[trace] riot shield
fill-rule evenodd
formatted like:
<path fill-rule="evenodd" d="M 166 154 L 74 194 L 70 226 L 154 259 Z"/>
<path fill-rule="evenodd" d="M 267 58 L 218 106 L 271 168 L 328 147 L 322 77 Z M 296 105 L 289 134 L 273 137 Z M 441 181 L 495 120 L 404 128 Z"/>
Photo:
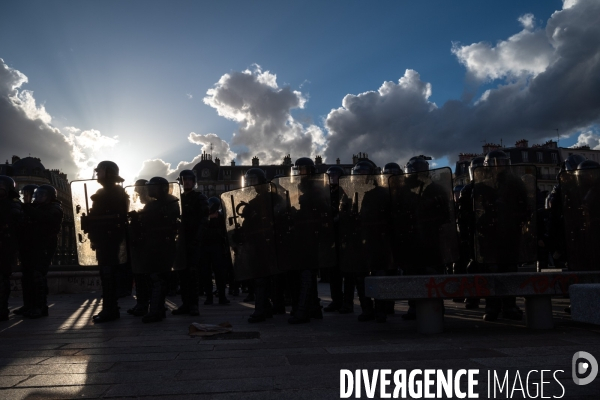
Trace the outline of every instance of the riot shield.
<path fill-rule="evenodd" d="M 158 273 L 185 268 L 185 245 L 181 223 L 181 208 L 180 189 L 178 183 L 169 183 L 168 193 L 158 193 L 160 189 L 154 185 L 127 186 L 125 189 L 130 198 L 130 203 L 128 217 L 129 222 L 127 227 L 130 250 L 131 265 L 134 273 Z"/>
<path fill-rule="evenodd" d="M 121 186 L 115 185 L 105 188 L 96 180 L 83 180 L 70 182 L 78 258 L 79 265 L 84 266 L 113 265 L 120 265 L 127 262 L 126 232 L 125 231 L 128 202 L 126 195 Z"/>
<path fill-rule="evenodd" d="M 536 167 L 531 165 L 513 165 L 515 166 L 479 167 L 473 170 L 474 180 L 473 196 L 475 216 L 475 251 L 477 262 L 487 264 L 517 264 L 535 261 L 537 257 L 536 204 Z"/>
<path fill-rule="evenodd" d="M 562 196 L 568 258 L 568 269 L 575 271 L 591 271 L 600 269 L 598 262 L 600 255 L 600 208 L 600 168 L 571 171 L 566 171 L 560 174 L 560 181 Z"/>
<path fill-rule="evenodd" d="M 443 273 L 445 265 L 459 260 L 459 246 L 453 198 L 452 171 L 448 167 L 402 175 L 394 175 L 389 178 L 389 183 L 392 202 L 392 218 L 396 245 L 394 249 L 398 264 L 407 275 L 426 275 Z"/>
<path fill-rule="evenodd" d="M 392 231 L 390 221 L 390 199 L 388 183 L 388 175 L 354 175 L 340 177 L 339 181 L 340 195 L 339 215 L 340 267 L 342 271 L 360 274 L 393 268 L 392 241 Z"/>
<path fill-rule="evenodd" d="M 220 195 L 226 222 L 226 227 L 233 265 L 235 280 L 240 281 L 270 276 L 278 273 L 276 247 L 274 233 L 273 206 L 271 185 L 267 183 L 243 188 L 226 192 Z"/>
<path fill-rule="evenodd" d="M 331 195 L 328 175 L 324 174 L 314 174 L 275 178 L 272 182 L 274 189 L 274 215 L 279 269 L 283 271 L 334 267 L 336 262 L 335 235 L 331 205 Z"/>

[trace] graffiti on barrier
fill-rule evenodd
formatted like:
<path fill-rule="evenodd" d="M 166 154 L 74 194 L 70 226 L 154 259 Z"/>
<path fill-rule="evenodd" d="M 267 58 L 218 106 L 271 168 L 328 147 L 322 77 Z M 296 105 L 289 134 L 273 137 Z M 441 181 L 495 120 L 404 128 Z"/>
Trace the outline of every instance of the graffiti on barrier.
<path fill-rule="evenodd" d="M 530 286 L 536 294 L 552 293 L 553 294 L 564 294 L 568 293 L 568 285 L 579 283 L 579 277 L 575 274 L 564 274 L 560 275 L 540 274 L 535 276 L 531 276 L 518 286 L 521 290 Z"/>
<path fill-rule="evenodd" d="M 487 279 L 481 275 L 474 275 L 470 277 L 449 277 L 441 279 L 432 276 L 426 286 L 429 298 L 433 298 L 472 297 L 484 297 L 490 294 L 490 292 Z"/>

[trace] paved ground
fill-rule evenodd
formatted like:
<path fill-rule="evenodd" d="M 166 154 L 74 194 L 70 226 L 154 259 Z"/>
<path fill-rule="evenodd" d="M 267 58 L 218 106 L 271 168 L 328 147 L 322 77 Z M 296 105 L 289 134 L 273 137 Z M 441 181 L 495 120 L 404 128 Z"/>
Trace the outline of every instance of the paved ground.
<path fill-rule="evenodd" d="M 98 293 L 50 296 L 50 318 L 28 321 L 14 315 L 8 322 L 0 323 L 0 399 L 68 398 L 247 399 L 331 399 L 340 397 L 340 369 L 453 369 L 472 368 L 480 370 L 478 391 L 483 399 L 487 397 L 487 370 L 494 370 L 503 375 L 508 369 L 511 387 L 518 370 L 524 384 L 527 372 L 533 369 L 562 370 L 557 376 L 564 388 L 565 398 L 597 398 L 600 393 L 600 376 L 588 386 L 575 386 L 571 377 L 571 358 L 576 351 L 587 351 L 600 360 L 600 327 L 575 323 L 562 311 L 567 300 L 554 299 L 556 328 L 550 331 L 529 332 L 522 323 L 485 323 L 481 320 L 482 310 L 468 311 L 458 304 L 446 302 L 446 333 L 426 337 L 415 332 L 415 323 L 403 321 L 399 316 L 406 308 L 406 302 L 397 303 L 396 312 L 385 324 L 357 323 L 358 304 L 355 315 L 326 314 L 325 319 L 298 326 L 287 325 L 287 316 L 278 316 L 266 323 L 250 325 L 246 321 L 253 305 L 240 303 L 241 296 L 229 306 L 201 306 L 201 317 L 169 317 L 161 323 L 147 324 L 122 312 L 120 321 L 94 326 L 89 320 L 99 307 Z M 229 321 L 236 332 L 211 339 L 190 338 L 187 334 L 190 322 L 218 323 Z M 546 374 L 544 396 L 560 396 L 563 390 L 550 374 Z M 120 300 L 123 312 L 134 303 L 133 297 Z M 319 291 L 326 305 L 328 286 L 320 283 Z M 19 306 L 19 299 L 11 299 L 11 309 Z M 523 398 L 518 390 L 513 398 Z M 171 307 L 177 298 L 169 298 Z M 539 375 L 533 374 L 533 378 L 539 383 Z M 531 397 L 535 387 L 530 383 Z"/>

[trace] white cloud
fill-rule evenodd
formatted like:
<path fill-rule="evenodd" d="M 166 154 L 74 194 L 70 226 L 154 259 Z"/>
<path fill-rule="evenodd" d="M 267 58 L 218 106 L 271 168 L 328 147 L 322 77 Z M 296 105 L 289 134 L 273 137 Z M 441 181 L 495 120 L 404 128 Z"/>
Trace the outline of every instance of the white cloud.
<path fill-rule="evenodd" d="M 519 16 L 518 20 L 522 25 L 524 29 L 529 30 L 533 30 L 535 26 L 535 19 L 533 14 L 529 13 Z"/>
<path fill-rule="evenodd" d="M 453 50 L 459 61 L 465 65 L 468 74 L 477 78 L 479 82 L 495 79 L 502 79 L 495 88 L 487 90 L 479 100 L 472 104 L 467 101 L 451 100 L 438 107 L 428 100 L 433 89 L 430 84 L 421 80 L 417 72 L 408 70 L 398 82 L 385 82 L 378 90 L 344 97 L 341 107 L 331 111 L 327 117 L 326 124 L 330 134 L 326 154 L 328 159 L 347 159 L 354 153 L 365 152 L 378 163 L 403 162 L 415 154 L 424 154 L 439 158 L 447 155 L 453 162 L 459 152 L 481 152 L 481 140 L 510 144 L 525 137 L 532 143 L 552 137 L 555 128 L 559 128 L 561 133 L 570 135 L 600 122 L 600 25 L 598 21 L 600 1 L 583 1 L 564 3 L 570 7 L 553 13 L 544 29 L 534 29 L 532 16 L 523 16 L 521 20 L 526 29 L 493 46 L 485 43 L 477 43 L 466 46 L 453 45 Z"/>
<path fill-rule="evenodd" d="M 201 145 L 200 153 L 205 152 L 208 154 L 212 154 L 213 158 L 219 157 L 222 164 L 230 161 L 236 158 L 236 153 L 232 152 L 228 142 L 220 138 L 215 133 L 209 133 L 205 135 L 198 134 L 191 132 L 188 137 L 188 141 L 195 144 Z"/>
<path fill-rule="evenodd" d="M 600 150 L 600 132 L 593 130 L 586 130 L 578 135 L 578 140 L 576 144 L 570 147 L 588 146 L 594 150 Z"/>
<path fill-rule="evenodd" d="M 96 130 L 88 130 L 83 132 L 79 129 L 74 127 L 65 127 L 65 134 L 51 124 L 52 118 L 43 105 L 37 105 L 32 90 L 21 90 L 22 85 L 28 82 L 27 77 L 19 71 L 8 66 L 0 58 L 0 136 L 2 153 L 0 157 L 8 159 L 14 154 L 23 157 L 28 154 L 40 158 L 43 164 L 50 169 L 60 169 L 67 174 L 71 180 L 77 177 L 91 177 L 92 164 L 97 160 L 93 157 L 103 148 L 114 146 L 117 142 L 117 138 L 110 138 L 102 135 Z"/>
<path fill-rule="evenodd" d="M 325 139 L 323 131 L 316 125 L 305 125 L 293 118 L 291 110 L 297 108 L 302 109 L 308 99 L 301 92 L 292 90 L 289 86 L 278 87 L 276 75 L 262 69 L 254 64 L 253 69 L 223 75 L 212 89 L 208 90 L 203 102 L 216 109 L 218 114 L 239 124 L 239 129 L 234 135 L 231 145 L 245 148 L 236 155 L 241 163 L 249 163 L 253 156 L 258 156 L 263 164 L 279 164 L 288 153 L 292 154 L 296 157 L 306 156 L 313 157 L 324 150 Z"/>
<path fill-rule="evenodd" d="M 534 76 L 544 71 L 555 58 L 554 49 L 548 39 L 546 31 L 540 29 L 534 30 L 533 14 L 526 14 L 518 19 L 525 28 L 520 32 L 503 41 L 499 41 L 495 46 L 485 42 L 481 42 L 463 46 L 457 43 L 453 43 L 452 52 L 467 69 L 468 73 L 480 81 L 499 79 L 510 77 Z"/>

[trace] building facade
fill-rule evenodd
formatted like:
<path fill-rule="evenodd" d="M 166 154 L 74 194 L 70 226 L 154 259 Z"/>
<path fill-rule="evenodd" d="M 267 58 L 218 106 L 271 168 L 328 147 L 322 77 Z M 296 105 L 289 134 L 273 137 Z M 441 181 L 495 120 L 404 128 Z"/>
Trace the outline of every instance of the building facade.
<path fill-rule="evenodd" d="M 501 150 L 508 154 L 512 165 L 521 164 L 531 164 L 536 166 L 537 170 L 537 186 L 541 192 L 550 192 L 556 183 L 556 178 L 560 168 L 560 162 L 564 159 L 561 155 L 561 152 L 557 146 L 557 142 L 550 140 L 542 144 L 535 144 L 530 146 L 527 140 L 523 139 L 516 142 L 514 146 L 506 147 L 497 144 L 489 143 L 484 144 L 482 150 L 482 154 L 466 153 L 460 153 L 455 169 L 455 185 L 464 185 L 469 184 L 470 180 L 468 168 L 473 157 L 484 156 L 489 152 L 493 150 Z"/>
<path fill-rule="evenodd" d="M 281 164 L 273 165 L 261 165 L 258 157 L 253 157 L 251 165 L 236 165 L 234 160 L 228 165 L 222 165 L 218 157 L 213 160 L 212 155 L 204 153 L 201 156 L 201 161 L 193 167 L 198 180 L 198 190 L 209 197 L 218 196 L 224 192 L 242 187 L 242 179 L 248 169 L 253 168 L 261 168 L 266 174 L 267 180 L 271 180 L 277 176 L 290 176 L 292 167 L 294 162 L 289 154 L 284 157 Z M 324 164 L 321 156 L 316 156 L 314 160 L 315 166 L 318 173 L 325 173 L 329 167 L 335 165 L 340 167 L 344 170 L 346 174 L 350 174 L 353 167 L 358 161 L 368 160 L 368 155 L 364 153 L 353 154 L 352 164 L 342 164 L 338 158 L 335 164 Z"/>
<path fill-rule="evenodd" d="M 77 265 L 77 256 L 74 227 L 72 199 L 69 183 L 67 179 L 67 175 L 55 169 L 46 169 L 39 158 L 31 157 L 20 158 L 16 155 L 12 157 L 10 164 L 8 160 L 4 164 L 0 164 L 0 175 L 6 175 L 12 177 L 15 181 L 19 193 L 23 186 L 30 184 L 41 185 L 47 184 L 51 185 L 57 189 L 58 199 L 62 204 L 64 215 L 61 231 L 59 235 L 58 246 L 52 264 L 55 265 Z"/>

